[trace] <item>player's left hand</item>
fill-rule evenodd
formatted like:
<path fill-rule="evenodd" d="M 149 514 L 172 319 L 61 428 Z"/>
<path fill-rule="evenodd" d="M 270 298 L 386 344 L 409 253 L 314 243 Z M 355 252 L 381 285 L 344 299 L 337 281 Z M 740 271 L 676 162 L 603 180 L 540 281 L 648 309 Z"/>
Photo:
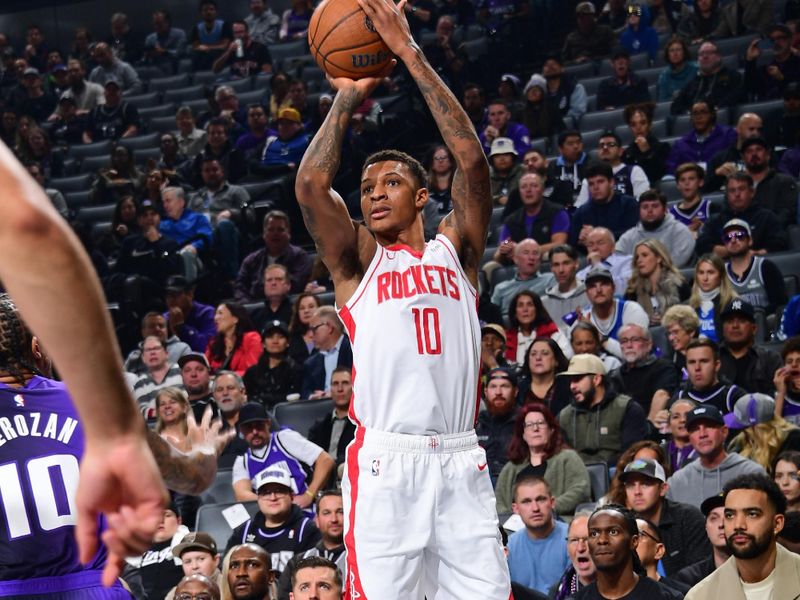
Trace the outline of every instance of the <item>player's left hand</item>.
<path fill-rule="evenodd" d="M 138 430 L 119 437 L 97 440 L 87 439 L 81 466 L 81 476 L 76 498 L 78 514 L 76 532 L 81 562 L 86 563 L 92 560 L 98 548 L 98 518 L 100 513 L 105 513 L 109 527 L 100 537 L 110 552 L 103 572 L 102 583 L 109 587 L 120 575 L 125 557 L 142 553 L 151 545 L 153 536 L 162 518 L 168 495 L 144 436 Z"/>
<path fill-rule="evenodd" d="M 405 13 L 406 0 L 401 0 L 396 4 L 391 0 L 358 0 L 358 4 L 372 21 L 376 30 L 391 51 L 398 56 L 402 56 L 403 52 L 408 50 L 413 40 Z"/>

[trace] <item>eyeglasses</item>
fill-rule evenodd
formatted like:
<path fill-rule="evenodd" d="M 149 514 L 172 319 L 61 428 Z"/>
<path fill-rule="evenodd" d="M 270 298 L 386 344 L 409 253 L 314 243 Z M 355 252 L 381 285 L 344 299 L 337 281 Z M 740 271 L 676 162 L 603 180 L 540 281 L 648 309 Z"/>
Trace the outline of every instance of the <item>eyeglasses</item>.
<path fill-rule="evenodd" d="M 646 537 L 657 543 L 661 543 L 661 540 L 658 539 L 654 536 L 647 532 L 643 530 L 639 530 L 639 535 Z"/>
<path fill-rule="evenodd" d="M 742 231 L 732 231 L 723 235 L 723 241 L 726 243 L 730 242 L 734 240 L 741 240 L 745 239 L 749 237 L 746 232 Z"/>
<path fill-rule="evenodd" d="M 598 148 L 601 149 L 615 148 L 619 145 L 615 142 L 602 142 L 598 144 Z"/>
<path fill-rule="evenodd" d="M 259 490 L 257 493 L 258 496 L 262 496 L 266 497 L 270 496 L 279 497 L 289 496 L 290 492 L 289 490 L 276 490 Z"/>
<path fill-rule="evenodd" d="M 632 337 L 628 338 L 619 338 L 618 341 L 620 345 L 636 344 L 645 342 L 647 338 L 641 337 Z"/>
<path fill-rule="evenodd" d="M 184 593 L 174 596 L 175 600 L 212 600 L 212 595 L 205 592 L 201 592 L 196 594 Z"/>
<path fill-rule="evenodd" d="M 523 428 L 524 430 L 531 429 L 538 429 L 546 427 L 548 425 L 546 421 L 536 421 L 534 422 L 525 422 Z"/>
<path fill-rule="evenodd" d="M 434 160 L 438 161 L 442 161 L 450 159 L 449 158 L 449 156 L 445 155 L 443 156 L 434 156 Z"/>
<path fill-rule="evenodd" d="M 312 332 L 316 332 L 317 329 L 328 324 L 329 323 L 324 322 L 322 323 L 320 323 L 314 326 L 311 326 L 310 329 Z"/>

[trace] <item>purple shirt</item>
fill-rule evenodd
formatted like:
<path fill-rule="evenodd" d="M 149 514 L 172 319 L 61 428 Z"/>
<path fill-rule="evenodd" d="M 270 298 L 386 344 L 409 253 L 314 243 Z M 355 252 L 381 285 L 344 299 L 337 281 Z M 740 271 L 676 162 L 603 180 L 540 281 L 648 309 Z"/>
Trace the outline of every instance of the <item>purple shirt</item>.
<path fill-rule="evenodd" d="M 506 124 L 506 131 L 499 137 L 506 137 L 511 139 L 518 154 L 518 159 L 523 156 L 530 146 L 530 135 L 526 126 L 522 124 L 511 121 Z M 486 140 L 483 131 L 479 137 L 487 157 L 491 148 L 491 143 Z"/>
<path fill-rule="evenodd" d="M 201 353 L 205 352 L 207 346 L 210 340 L 216 333 L 216 327 L 214 323 L 214 317 L 215 309 L 213 306 L 205 305 L 195 301 L 189 314 L 185 316 L 184 324 L 178 332 L 178 337 L 192 348 L 192 350 Z M 164 315 L 165 319 L 169 320 L 169 313 L 165 311 Z"/>
<path fill-rule="evenodd" d="M 728 148 L 736 143 L 737 137 L 736 131 L 732 128 L 716 124 L 709 134 L 701 142 L 694 129 L 675 142 L 667 159 L 667 172 L 673 174 L 679 165 L 689 162 L 699 163 L 705 169 L 714 155 Z"/>
<path fill-rule="evenodd" d="M 550 230 L 551 234 L 560 233 L 569 233 L 570 227 L 570 221 L 568 213 L 564 210 L 559 210 L 553 217 Z M 528 237 L 531 237 L 534 223 L 538 215 L 525 215 L 524 220 L 524 226 Z M 502 242 L 509 238 L 510 234 L 508 226 L 504 225 L 501 231 L 500 240 Z"/>

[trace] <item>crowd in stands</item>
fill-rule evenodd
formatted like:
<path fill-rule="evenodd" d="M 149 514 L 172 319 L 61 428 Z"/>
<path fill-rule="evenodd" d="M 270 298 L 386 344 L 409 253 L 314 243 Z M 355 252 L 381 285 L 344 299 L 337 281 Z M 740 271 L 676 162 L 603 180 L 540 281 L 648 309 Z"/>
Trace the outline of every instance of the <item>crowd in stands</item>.
<path fill-rule="evenodd" d="M 800 2 L 759 0 L 627 0 L 551 2 L 512 0 L 408 0 L 405 15 L 428 60 L 462 103 L 484 146 L 490 168 L 493 215 L 480 276 L 482 405 L 476 421 L 507 542 L 515 598 L 701 598 L 719 597 L 784 598 L 779 590 L 800 590 L 800 507 L 800 33 Z M 296 0 L 282 13 L 260 0 L 223 5 L 200 0 L 196 23 L 175 23 L 163 8 L 151 12 L 152 31 L 135 31 L 124 13 L 112 14 L 108 32 L 78 28 L 68 48 L 57 48 L 34 23 L 0 34 L 0 139 L 14 151 L 88 250 L 105 290 L 125 356 L 125 373 L 145 421 L 178 450 L 186 447 L 189 415 L 200 421 L 207 409 L 238 434 L 219 457 L 221 495 L 173 496 L 151 550 L 129 564 L 125 578 L 137 598 L 311 598 L 342 597 L 344 505 L 337 489 L 354 425 L 347 417 L 352 388 L 350 343 L 334 307 L 331 278 L 309 242 L 294 195 L 294 173 L 336 94 L 308 53 L 306 35 L 314 4 Z M 347 131 L 342 166 L 334 184 L 357 220 L 363 158 L 381 147 L 398 147 L 420 159 L 428 173 L 429 200 L 423 210 L 426 238 L 435 237 L 439 222 L 450 210 L 455 163 L 406 74 L 398 69 L 358 108 Z M 770 552 L 772 597 L 751 587 L 755 562 Z M 223 529 L 201 529 L 234 504 Z M 729 531 L 732 520 L 740 537 L 761 536 L 755 549 Z M 760 523 L 740 524 L 755 502 Z"/>

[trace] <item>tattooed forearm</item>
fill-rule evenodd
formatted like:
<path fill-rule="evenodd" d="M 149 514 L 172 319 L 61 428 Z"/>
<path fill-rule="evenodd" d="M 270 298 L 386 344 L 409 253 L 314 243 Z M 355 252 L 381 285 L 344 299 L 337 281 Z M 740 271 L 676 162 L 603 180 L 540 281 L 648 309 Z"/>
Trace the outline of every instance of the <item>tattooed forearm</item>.
<path fill-rule="evenodd" d="M 302 216 L 308 232 L 312 239 L 314 240 L 319 257 L 324 260 L 325 256 L 325 249 L 322 238 L 319 234 L 319 230 L 316 217 L 312 208 L 305 204 L 301 203 L 299 204 Z"/>
<path fill-rule="evenodd" d="M 311 168 L 327 176 L 332 180 L 338 170 L 341 156 L 343 140 L 353 112 L 362 101 L 356 90 L 346 90 L 337 94 L 334 102 L 321 128 L 314 137 L 305 155 L 312 160 Z"/>
<path fill-rule="evenodd" d="M 214 479 L 217 468 L 216 456 L 212 454 L 197 452 L 185 455 L 175 449 L 154 432 L 147 430 L 147 440 L 165 483 L 168 489 L 184 494 L 193 495 L 198 495 L 210 486 Z"/>

